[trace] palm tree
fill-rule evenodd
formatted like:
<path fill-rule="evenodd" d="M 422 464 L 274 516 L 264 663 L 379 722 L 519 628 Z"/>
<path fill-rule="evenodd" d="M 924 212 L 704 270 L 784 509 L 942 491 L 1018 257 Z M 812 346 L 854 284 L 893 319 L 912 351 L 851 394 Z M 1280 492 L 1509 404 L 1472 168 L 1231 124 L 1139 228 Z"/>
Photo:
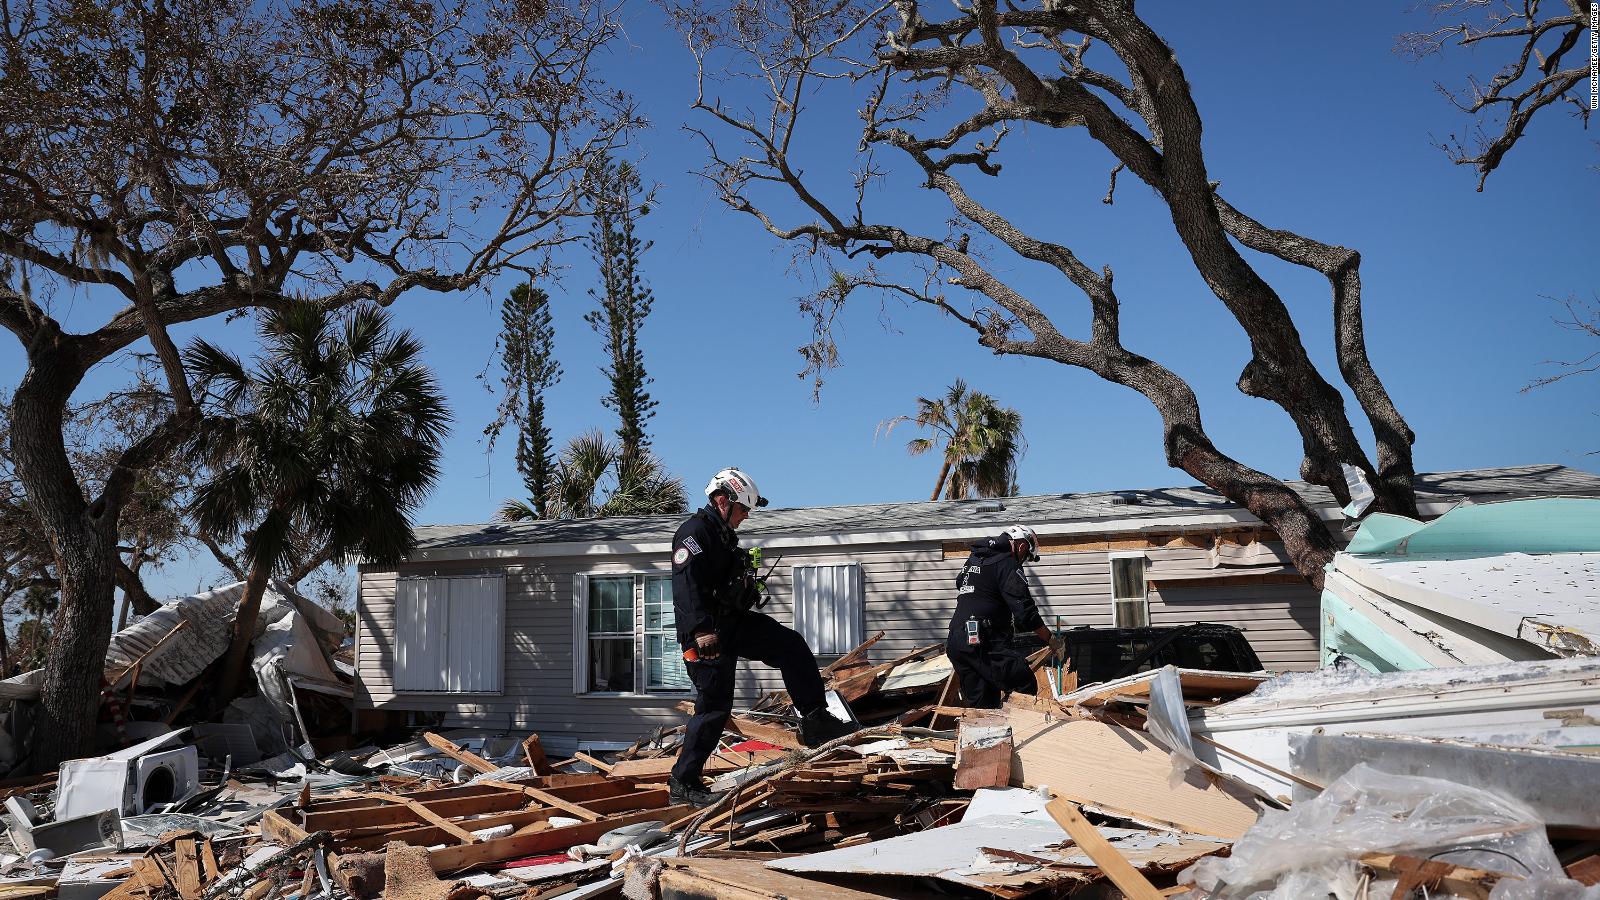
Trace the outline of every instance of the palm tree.
<path fill-rule="evenodd" d="M 580 518 L 674 514 L 687 511 L 687 497 L 681 481 L 670 476 L 659 459 L 645 448 L 632 456 L 596 430 L 574 437 L 560 454 L 547 499 L 547 515 L 552 518 Z M 520 501 L 508 501 L 501 509 L 501 518 L 507 521 L 524 521 L 538 518 L 532 504 Z"/>
<path fill-rule="evenodd" d="M 407 332 L 391 333 L 389 315 L 376 307 L 362 307 L 337 318 L 309 303 L 296 302 L 266 314 L 260 326 L 261 355 L 250 365 L 203 340 L 191 345 L 184 358 L 203 390 L 206 411 L 187 450 L 206 472 L 189 510 L 201 532 L 227 542 L 241 537 L 248 575 L 216 696 L 224 703 L 235 694 L 268 580 L 296 559 L 322 561 L 356 555 L 393 564 L 415 546 L 409 518 L 439 475 L 439 447 L 451 418 L 432 372 L 421 361 L 421 344 Z"/>
<path fill-rule="evenodd" d="M 917 413 L 913 416 L 900 416 L 882 423 L 879 428 L 886 433 L 899 423 L 910 422 L 934 432 L 934 436 L 917 438 L 908 442 L 907 449 L 912 455 L 919 455 L 942 447 L 943 459 L 930 500 L 937 500 L 944 491 L 947 499 L 1006 496 L 1018 493 L 1017 464 L 1025 449 L 1021 417 L 1016 410 L 1002 407 L 990 396 L 978 391 L 969 391 L 964 381 L 958 378 L 942 398 L 917 397 Z"/>

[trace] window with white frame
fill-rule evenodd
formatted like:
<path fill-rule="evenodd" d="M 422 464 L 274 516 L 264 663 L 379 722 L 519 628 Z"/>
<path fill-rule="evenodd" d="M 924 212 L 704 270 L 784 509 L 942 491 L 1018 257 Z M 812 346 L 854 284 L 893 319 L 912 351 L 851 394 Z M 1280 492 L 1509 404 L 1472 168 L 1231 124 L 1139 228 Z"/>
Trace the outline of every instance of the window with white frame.
<path fill-rule="evenodd" d="M 396 584 L 394 689 L 406 692 L 493 693 L 502 691 L 504 634 L 505 577 L 501 575 L 472 575 L 462 576 L 398 578 Z"/>
<path fill-rule="evenodd" d="M 691 687 L 677 641 L 670 575 L 623 574 L 619 575 L 579 575 L 575 577 L 575 646 L 574 689 L 583 694 L 681 693 Z"/>
<path fill-rule="evenodd" d="M 830 565 L 799 565 L 790 567 L 794 598 L 794 627 L 805 639 L 816 655 L 823 656 L 844 654 L 861 643 L 864 635 L 864 595 L 862 571 L 857 563 Z"/>
<path fill-rule="evenodd" d="M 1113 552 L 1110 559 L 1113 612 L 1113 626 L 1118 627 L 1140 627 L 1149 625 L 1146 574 L 1146 557 L 1142 552 L 1122 553 Z"/>

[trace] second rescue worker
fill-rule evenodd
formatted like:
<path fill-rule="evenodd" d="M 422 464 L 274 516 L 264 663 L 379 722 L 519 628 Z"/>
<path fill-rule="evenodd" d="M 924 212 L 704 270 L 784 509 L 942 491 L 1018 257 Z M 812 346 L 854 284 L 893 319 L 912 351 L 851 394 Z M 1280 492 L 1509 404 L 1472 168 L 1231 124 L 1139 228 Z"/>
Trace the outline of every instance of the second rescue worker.
<path fill-rule="evenodd" d="M 1032 598 L 1022 568 L 1024 562 L 1038 560 L 1038 537 L 1030 527 L 1015 524 L 998 536 L 971 544 L 972 552 L 957 578 L 958 597 L 947 640 L 947 655 L 957 676 L 964 705 L 974 708 L 999 708 L 1005 692 L 1035 693 L 1037 684 L 1024 656 L 1009 645 L 1015 628 L 1035 633 L 1059 656 L 1063 643 L 1047 629 Z"/>
<path fill-rule="evenodd" d="M 677 633 L 696 693 L 694 710 L 668 784 L 672 802 L 704 806 L 717 798 L 702 781 L 703 767 L 715 749 L 732 710 L 738 658 L 753 659 L 780 670 L 793 705 L 802 715 L 799 738 L 810 747 L 853 732 L 854 726 L 830 714 L 825 704 L 825 691 L 814 654 L 799 633 L 752 609 L 759 597 L 753 571 L 735 533 L 752 509 L 768 505 L 751 478 L 736 467 L 719 471 L 705 488 L 709 503 L 679 527 L 673 539 L 673 599 Z"/>

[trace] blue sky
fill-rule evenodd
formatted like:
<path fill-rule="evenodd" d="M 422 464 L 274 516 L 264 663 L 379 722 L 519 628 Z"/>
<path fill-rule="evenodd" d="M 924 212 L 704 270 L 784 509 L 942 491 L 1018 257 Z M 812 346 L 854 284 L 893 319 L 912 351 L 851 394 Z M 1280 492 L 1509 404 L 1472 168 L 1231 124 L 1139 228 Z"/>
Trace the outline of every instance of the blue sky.
<path fill-rule="evenodd" d="M 1396 34 L 1428 27 L 1427 15 L 1384 4 L 1145 4 L 1140 10 L 1177 51 L 1204 119 L 1208 170 L 1234 205 L 1264 222 L 1360 250 L 1370 356 L 1417 435 L 1416 464 L 1423 471 L 1553 462 L 1600 471 L 1600 393 L 1592 376 L 1520 394 L 1547 359 L 1580 357 L 1595 347 L 1553 323 L 1557 296 L 1593 297 L 1600 257 L 1594 250 L 1600 194 L 1595 137 L 1560 109 L 1543 114 L 1480 194 L 1472 170 L 1452 164 L 1431 142 L 1471 127 L 1434 89 L 1435 80 L 1459 86 L 1468 70 L 1491 71 L 1507 48 L 1484 48 L 1415 64 L 1391 52 Z M 950 319 L 861 295 L 838 320 L 842 360 L 814 405 L 797 351 L 810 333 L 794 302 L 811 284 L 791 263 L 792 251 L 720 205 L 693 173 L 703 162 L 701 146 L 681 126 L 711 124 L 692 111 L 693 62 L 651 4 L 627 8 L 629 42 L 605 60 L 610 78 L 636 95 L 653 125 L 631 151 L 645 178 L 658 184 L 657 203 L 639 231 L 654 243 L 642 265 L 657 302 L 642 339 L 659 409 L 650 427 L 655 449 L 695 496 L 711 472 L 725 465 L 744 466 L 778 507 L 923 499 L 931 489 L 938 461 L 904 453 L 910 429 L 874 441 L 876 426 L 960 377 L 1022 412 L 1028 448 L 1019 477 L 1025 494 L 1192 484 L 1163 462 L 1158 416 L 1143 398 L 1088 374 L 1043 361 L 995 357 Z M 1005 176 L 981 187 L 984 197 L 1095 266 L 1111 265 L 1123 306 L 1125 343 L 1187 377 L 1199 393 L 1208 431 L 1222 450 L 1268 473 L 1293 478 L 1299 463 L 1298 439 L 1287 417 L 1232 387 L 1248 355 L 1243 334 L 1196 274 L 1152 192 L 1124 172 L 1114 206 L 1102 205 L 1110 156 L 1078 133 L 1023 128 L 1008 139 Z M 490 362 L 507 278 L 486 296 L 409 295 L 393 308 L 396 320 L 421 335 L 455 410 L 444 478 L 418 518 L 423 523 L 484 522 L 520 485 L 505 444 L 489 457 L 480 436 L 498 401 L 476 377 Z M 614 430 L 615 416 L 602 408 L 601 343 L 580 317 L 592 306 L 593 265 L 580 251 L 551 291 L 564 378 L 548 397 L 557 440 L 592 427 Z M 1250 255 L 1291 308 L 1315 358 L 1334 379 L 1328 285 L 1319 276 Z M 845 188 L 859 124 L 852 111 L 820 97 L 807 109 L 809 177 Z M 1038 299 L 1068 334 L 1086 333 L 1084 301 L 1066 281 L 1007 259 L 1001 269 Z M 874 196 L 879 216 L 931 217 L 933 232 L 947 214 L 905 173 Z M 176 563 L 150 580 L 156 594 L 192 589 L 216 576 L 215 565 L 203 558 Z M 20 350 L 8 336 L 0 346 L 0 385 L 12 389 L 21 373 Z M 205 334 L 248 348 L 249 323 L 204 325 Z M 109 366 L 88 387 L 101 390 L 119 374 Z"/>

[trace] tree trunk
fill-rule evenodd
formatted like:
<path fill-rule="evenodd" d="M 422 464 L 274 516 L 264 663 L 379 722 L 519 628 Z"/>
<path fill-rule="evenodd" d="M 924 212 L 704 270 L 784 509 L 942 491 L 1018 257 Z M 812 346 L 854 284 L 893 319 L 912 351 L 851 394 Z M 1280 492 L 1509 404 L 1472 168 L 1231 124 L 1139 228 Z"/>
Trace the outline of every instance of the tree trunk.
<path fill-rule="evenodd" d="M 116 502 L 87 505 L 67 455 L 62 430 L 65 404 L 84 373 L 76 354 L 41 345 L 61 335 L 39 335 L 30 354 L 30 366 L 15 393 L 12 451 L 18 476 L 54 550 L 60 584 L 60 605 L 50 651 L 45 662 L 31 766 L 36 771 L 52 770 L 63 759 L 92 755 L 101 679 L 109 640 L 114 602 L 114 569 L 117 563 L 116 521 L 120 511 Z"/>
<path fill-rule="evenodd" d="M 943 462 L 937 478 L 936 485 L 930 497 L 931 502 L 939 500 L 940 494 L 944 487 L 952 465 L 950 458 L 946 456 Z"/>
<path fill-rule="evenodd" d="M 252 564 L 244 593 L 236 614 L 231 641 L 221 669 L 218 690 L 214 698 L 216 703 L 224 705 L 232 700 L 236 693 L 247 663 L 247 652 L 253 638 L 262 599 L 270 579 L 272 565 L 270 560 L 261 560 Z"/>
<path fill-rule="evenodd" d="M 1119 347 L 1105 347 L 1088 359 L 1045 355 L 1065 363 L 1084 365 L 1102 377 L 1138 391 L 1154 405 L 1161 416 L 1167 461 L 1254 515 L 1279 534 L 1296 569 L 1315 589 L 1321 591 L 1326 567 L 1338 549 L 1331 533 L 1303 498 L 1278 479 L 1248 467 L 1218 450 L 1204 432 L 1198 402 L 1191 387 L 1179 376 L 1154 361 Z"/>

